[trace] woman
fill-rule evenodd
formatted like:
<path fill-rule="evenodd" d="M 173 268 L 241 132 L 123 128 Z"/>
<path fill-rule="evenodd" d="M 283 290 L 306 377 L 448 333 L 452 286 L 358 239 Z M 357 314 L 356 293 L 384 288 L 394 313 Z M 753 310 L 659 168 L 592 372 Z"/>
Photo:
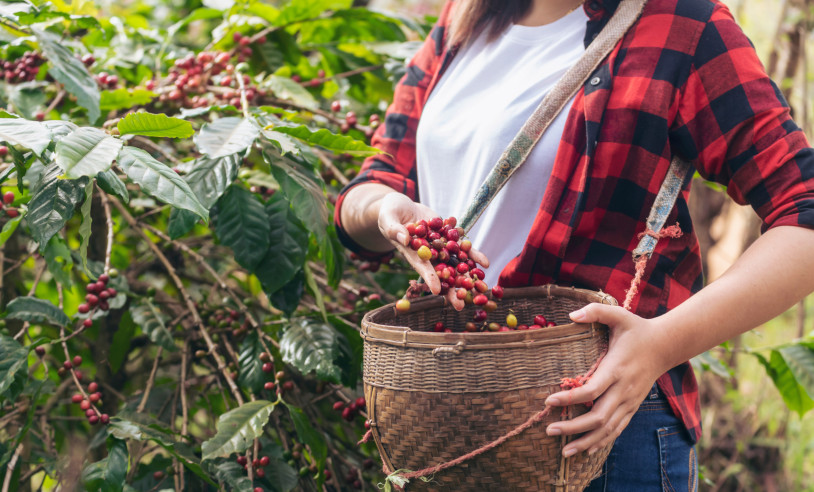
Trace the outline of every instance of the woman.
<path fill-rule="evenodd" d="M 484 253 L 476 258 L 505 287 L 553 283 L 602 290 L 622 300 L 635 272 L 630 256 L 673 155 L 690 160 L 703 177 L 723 184 L 738 203 L 751 205 L 763 220 L 765 232 L 721 278 L 703 288 L 699 248 L 686 205 L 691 184 L 688 179 L 667 224 L 679 223 L 684 236 L 660 241 L 646 268 L 640 293 L 631 310 L 592 304 L 570 315 L 574 321 L 607 323 L 611 328 L 610 349 L 588 384 L 566 395 L 552 394 L 547 405 L 595 401 L 590 413 L 548 426 L 548 435 L 584 434 L 564 447 L 563 454 L 591 453 L 616 438 L 603 475 L 587 490 L 694 490 L 697 486 L 694 445 L 701 433 L 697 386 L 688 359 L 774 317 L 814 289 L 814 152 L 789 115 L 788 106 L 765 73 L 754 50 L 723 4 L 709 0 L 649 0 L 640 19 L 587 81 L 470 232 L 472 243 Z M 446 5 L 433 32 L 411 62 L 372 144 L 387 153 L 367 160 L 360 174 L 344 191 L 337 204 L 336 220 L 345 245 L 370 258 L 397 247 L 437 294 L 441 286 L 431 267 L 408 248 L 405 224 L 433 216 L 461 216 L 479 184 L 547 90 L 594 39 L 620 3 L 615 0 L 517 0 L 460 0 Z"/>

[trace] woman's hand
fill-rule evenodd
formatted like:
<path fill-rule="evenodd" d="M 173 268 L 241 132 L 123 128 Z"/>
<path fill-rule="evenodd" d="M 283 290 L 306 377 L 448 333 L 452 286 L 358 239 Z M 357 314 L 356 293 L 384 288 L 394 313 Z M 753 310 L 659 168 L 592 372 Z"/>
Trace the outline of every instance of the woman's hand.
<path fill-rule="evenodd" d="M 584 386 L 550 395 L 546 401 L 546 405 L 563 406 L 578 403 L 594 402 L 590 411 L 572 420 L 553 423 L 548 426 L 547 433 L 551 436 L 586 433 L 563 448 L 563 456 L 569 456 L 585 450 L 592 454 L 613 441 L 624 429 L 650 390 L 655 380 L 670 367 L 663 367 L 665 358 L 659 349 L 666 344 L 659 337 L 660 331 L 653 320 L 646 320 L 627 311 L 622 307 L 599 304 L 591 304 L 570 314 L 573 321 L 585 323 L 596 322 L 607 324 L 610 328 L 609 346 L 606 354 L 592 376 Z"/>
<path fill-rule="evenodd" d="M 378 226 L 381 234 L 391 242 L 424 280 L 433 294 L 439 294 L 441 290 L 441 283 L 430 261 L 420 259 L 415 251 L 409 246 L 411 238 L 405 225 L 439 216 L 433 210 L 419 203 L 414 202 L 408 197 L 400 193 L 394 192 L 386 194 L 381 200 L 378 219 Z M 472 260 L 485 268 L 489 265 L 488 259 L 481 253 L 472 248 L 468 253 Z M 455 295 L 455 289 L 450 289 L 447 295 L 448 302 L 457 310 L 463 309 L 465 301 L 458 299 Z"/>

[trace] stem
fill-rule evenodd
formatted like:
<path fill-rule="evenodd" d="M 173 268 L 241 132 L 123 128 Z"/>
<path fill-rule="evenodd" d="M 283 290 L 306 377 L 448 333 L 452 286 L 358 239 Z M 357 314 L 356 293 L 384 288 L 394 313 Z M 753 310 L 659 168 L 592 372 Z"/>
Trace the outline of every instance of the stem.
<path fill-rule="evenodd" d="M 21 444 L 17 446 L 12 457 L 7 466 L 7 470 L 5 476 L 2 489 L 2 492 L 8 492 L 12 477 L 14 468 L 15 468 L 18 460 L 23 449 L 23 445 Z"/>
<path fill-rule="evenodd" d="M 163 352 L 163 347 L 159 346 L 150 375 L 147 382 L 142 398 L 137 408 L 137 413 L 143 413 L 145 407 L 150 393 L 154 383 L 159 363 L 161 359 Z"/>
<path fill-rule="evenodd" d="M 110 263 L 114 238 L 114 226 L 108 198 L 106 193 L 101 190 L 99 194 L 103 207 L 107 230 L 107 240 L 105 254 L 105 261 L 104 272 L 108 273 L 110 269 Z"/>
<path fill-rule="evenodd" d="M 178 276 L 174 268 L 164 254 L 148 236 L 119 201 L 114 198 L 110 197 L 111 201 L 131 227 L 138 233 L 151 249 L 156 257 L 163 265 L 182 297 L 193 318 L 194 324 L 201 334 L 208 348 L 209 352 L 216 361 L 218 370 L 222 374 L 238 404 L 243 406 L 244 400 L 240 390 L 232 378 L 223 359 L 218 352 L 217 347 L 210 336 L 191 297 Z"/>

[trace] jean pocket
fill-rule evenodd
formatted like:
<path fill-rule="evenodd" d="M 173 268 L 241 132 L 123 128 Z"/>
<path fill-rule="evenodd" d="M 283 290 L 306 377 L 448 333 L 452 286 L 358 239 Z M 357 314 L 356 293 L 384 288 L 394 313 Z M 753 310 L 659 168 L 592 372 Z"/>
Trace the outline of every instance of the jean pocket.
<path fill-rule="evenodd" d="M 696 492 L 698 488 L 698 475 L 696 449 L 685 434 L 686 432 L 681 425 L 665 427 L 657 429 L 660 453 L 662 488 L 664 492 Z"/>

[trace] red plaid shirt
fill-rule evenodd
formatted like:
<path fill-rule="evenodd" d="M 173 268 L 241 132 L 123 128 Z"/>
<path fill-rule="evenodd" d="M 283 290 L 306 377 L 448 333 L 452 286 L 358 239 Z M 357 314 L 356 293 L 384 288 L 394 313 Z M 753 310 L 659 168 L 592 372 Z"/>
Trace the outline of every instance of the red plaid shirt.
<path fill-rule="evenodd" d="M 766 74 L 752 46 L 725 5 L 713 0 L 649 0 L 641 17 L 577 95 L 567 120 L 549 183 L 522 251 L 501 273 L 500 285 L 518 286 L 554 283 L 604 291 L 622 300 L 635 272 L 631 254 L 674 153 L 691 160 L 702 177 L 726 185 L 728 194 L 739 204 L 750 204 L 763 220 L 764 229 L 784 224 L 814 227 L 814 153 L 802 132 L 791 119 L 787 103 Z M 420 51 L 410 61 L 382 125 L 375 134 L 372 144 L 387 153 L 369 158 L 349 187 L 364 182 L 381 182 L 417 200 L 415 134 L 424 103 L 457 50 L 447 49 L 445 36 L 450 18 L 450 1 Z M 699 247 L 687 205 L 691 182 L 687 181 L 667 224 L 679 223 L 684 235 L 677 239 L 661 239 L 647 267 L 639 294 L 631 309 L 643 318 L 655 317 L 680 304 L 703 286 Z M 661 376 L 657 382 L 694 441 L 701 435 L 697 384 L 690 363 L 683 363 Z M 620 0 L 590 0 L 584 5 L 589 18 L 585 41 L 588 45 L 608 20 Z M 343 194 L 337 204 L 336 221 L 344 243 L 358 252 L 362 251 L 341 229 L 339 215 Z"/>

